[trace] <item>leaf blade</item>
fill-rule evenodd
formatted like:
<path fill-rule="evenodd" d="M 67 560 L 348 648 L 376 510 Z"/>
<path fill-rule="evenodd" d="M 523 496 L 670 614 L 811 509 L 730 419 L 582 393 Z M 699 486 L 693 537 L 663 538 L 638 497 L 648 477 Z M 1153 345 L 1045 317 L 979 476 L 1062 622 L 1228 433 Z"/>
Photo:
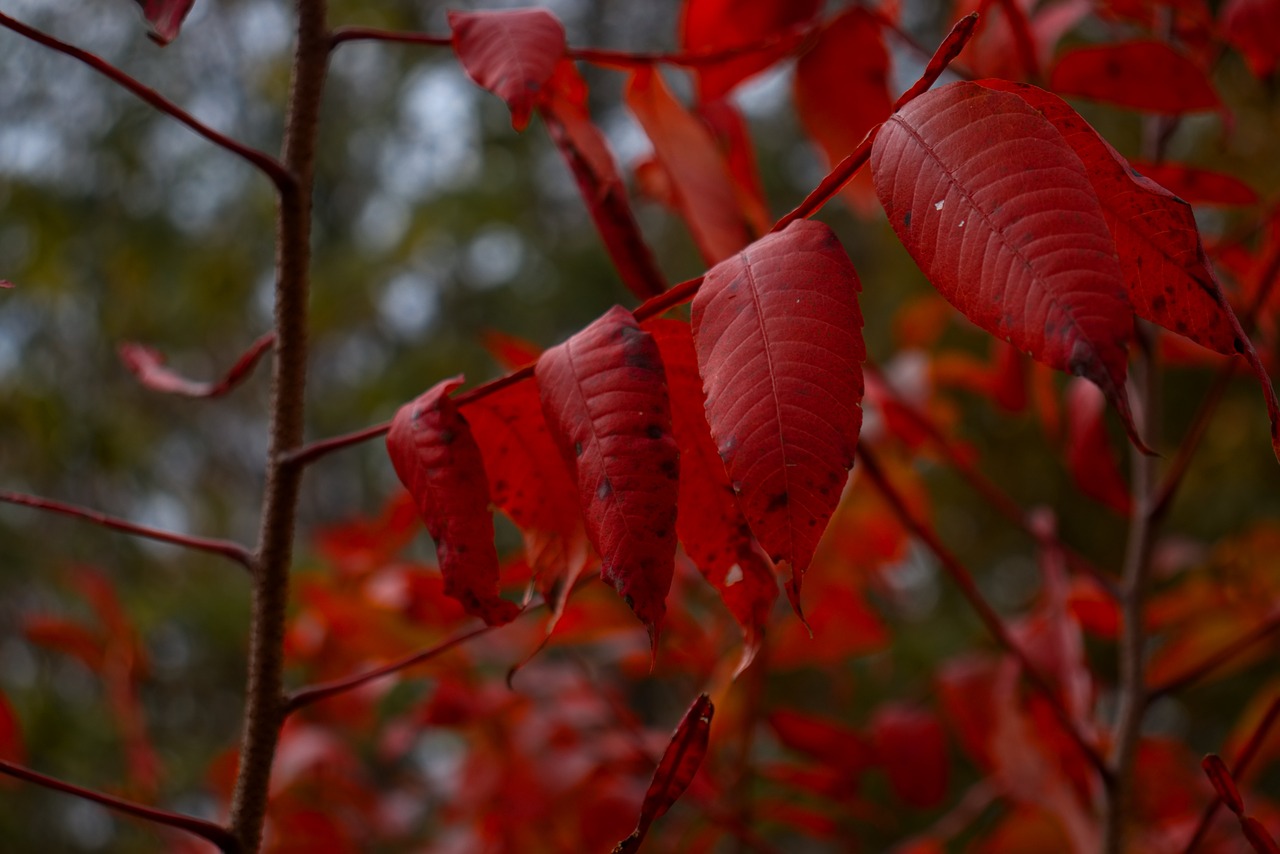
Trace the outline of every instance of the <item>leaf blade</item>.
<path fill-rule="evenodd" d="M 474 82 L 503 99 L 512 111 L 512 127 L 518 131 L 525 129 L 544 86 L 551 78 L 560 59 L 565 55 L 567 48 L 564 27 L 550 11 L 538 8 L 466 13 L 450 11 L 448 17 L 454 50 L 468 75 Z"/>

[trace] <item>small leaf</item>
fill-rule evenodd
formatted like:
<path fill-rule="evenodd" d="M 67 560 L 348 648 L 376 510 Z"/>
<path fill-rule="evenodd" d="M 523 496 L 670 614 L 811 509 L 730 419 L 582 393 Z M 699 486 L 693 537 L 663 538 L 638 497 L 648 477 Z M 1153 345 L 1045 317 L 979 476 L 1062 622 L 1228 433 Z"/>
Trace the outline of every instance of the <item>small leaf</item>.
<path fill-rule="evenodd" d="M 1132 506 L 1130 491 L 1120 469 L 1106 432 L 1104 417 L 1105 401 L 1100 391 L 1090 383 L 1081 379 L 1075 379 L 1066 387 L 1064 408 L 1067 414 L 1066 460 L 1068 469 L 1075 484 L 1083 493 L 1124 517 L 1128 517 Z"/>
<path fill-rule="evenodd" d="M 1166 114 L 1218 109 L 1220 101 L 1205 73 L 1190 59 L 1163 42 L 1135 41 L 1074 49 L 1062 56 L 1051 73 L 1050 88 L 1061 94 L 1079 96 L 1137 109 Z"/>
<path fill-rule="evenodd" d="M 949 768 L 946 740 L 941 724 L 935 715 L 922 709 L 902 704 L 891 704 L 880 707 L 870 723 L 870 736 L 880 764 L 884 769 L 894 792 L 903 803 L 921 809 L 929 809 L 939 805 L 947 795 Z"/>
<path fill-rule="evenodd" d="M 203 382 L 190 380 L 164 366 L 164 355 L 152 348 L 139 344 L 127 342 L 120 345 L 118 351 L 119 357 L 126 367 L 143 386 L 156 391 L 192 398 L 217 398 L 229 393 L 247 378 L 259 361 L 274 345 L 275 333 L 267 333 L 254 342 L 237 361 L 222 379 L 214 382 Z"/>
<path fill-rule="evenodd" d="M 1126 297 L 1114 242 L 1083 164 L 1055 127 L 1018 96 L 962 81 L 921 95 L 892 117 L 881 129 L 872 148 L 871 163 L 878 194 L 896 233 L 936 289 L 974 323 L 1049 366 L 1086 377 L 1099 386 L 1120 413 L 1131 438 L 1140 446 L 1124 389 L 1128 345 L 1133 333 L 1132 309 Z"/>
<path fill-rule="evenodd" d="M 150 38 L 161 46 L 165 46 L 177 37 L 182 23 L 194 4 L 194 0 L 135 0 L 142 9 L 145 17 L 152 27 Z"/>
<path fill-rule="evenodd" d="M 1233 777 L 1223 760 L 1217 754 L 1208 754 L 1202 761 L 1202 767 L 1218 795 L 1229 809 L 1238 816 L 1242 816 L 1244 811 L 1243 802 Z"/>
<path fill-rule="evenodd" d="M 575 475 L 578 496 L 589 538 L 602 559 L 602 574 L 647 627 L 655 649 L 674 568 L 676 509 L 679 467 L 661 358 L 652 337 L 638 326 L 630 312 L 618 306 L 562 344 L 543 353 L 534 373 L 544 413 L 552 436 Z"/>
<path fill-rule="evenodd" d="M 699 67 L 697 71 L 697 90 L 699 101 L 713 101 L 725 95 L 742 81 L 772 65 L 786 55 L 800 39 L 798 31 L 786 39 L 787 31 L 813 19 L 823 7 L 821 0 L 690 0 L 685 1 L 679 27 L 679 42 L 684 51 L 709 52 L 757 46 L 762 49 L 743 51 L 742 55 Z"/>
<path fill-rule="evenodd" d="M 707 262 L 715 263 L 742 249 L 752 238 L 740 205 L 728 166 L 708 128 L 677 101 L 654 70 L 646 67 L 633 73 L 625 92 L 626 104 L 644 129 L 654 147 L 657 159 L 669 177 L 676 204 Z"/>
<path fill-rule="evenodd" d="M 706 410 L 711 432 L 751 530 L 774 562 L 787 561 L 793 569 L 789 592 L 796 605 L 803 574 L 840 496 L 853 460 L 862 418 L 864 344 L 857 296 L 860 286 L 853 267 L 834 233 L 823 223 L 799 220 L 711 269 L 692 304 L 693 334 L 706 397 Z"/>
<path fill-rule="evenodd" d="M 615 847 L 614 854 L 627 854 L 638 850 L 653 822 L 664 815 L 689 786 L 700 767 L 707 750 L 714 707 L 708 695 L 702 693 L 690 706 L 673 735 L 658 765 L 644 799 L 635 831 Z"/>
<path fill-rule="evenodd" d="M 491 625 L 507 624 L 520 612 L 518 606 L 498 595 L 499 568 L 484 463 L 469 426 L 448 395 L 464 382 L 460 376 L 441 382 L 398 411 L 387 436 L 387 450 L 399 478 L 413 496 L 425 524 L 435 543 L 446 594 L 460 601 L 467 612 Z"/>
<path fill-rule="evenodd" d="M 502 98 L 511 110 L 513 128 L 520 132 L 527 126 L 533 109 L 566 50 L 565 31 L 559 20 L 549 10 L 538 8 L 467 13 L 450 11 L 448 15 L 454 49 L 468 75 L 480 86 Z"/>

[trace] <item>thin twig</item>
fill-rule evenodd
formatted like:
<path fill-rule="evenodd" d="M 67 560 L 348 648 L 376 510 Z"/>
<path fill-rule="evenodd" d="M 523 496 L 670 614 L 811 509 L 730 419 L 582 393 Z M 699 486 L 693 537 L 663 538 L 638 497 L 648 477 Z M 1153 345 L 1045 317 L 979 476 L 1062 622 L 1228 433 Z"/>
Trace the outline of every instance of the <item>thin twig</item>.
<path fill-rule="evenodd" d="M 220 556 L 236 562 L 252 573 L 254 569 L 252 554 L 246 547 L 232 541 L 182 534 L 142 525 L 80 506 L 27 494 L 0 491 L 0 502 L 47 511 L 86 521 L 113 530 L 135 536 Z"/>
<path fill-rule="evenodd" d="M 1112 773 L 1097 749 L 1080 732 L 1058 693 L 1015 641 L 1001 618 L 981 594 L 969 570 L 942 542 L 934 530 L 915 516 L 902 495 L 890 482 L 876 456 L 864 443 L 858 443 L 857 455 L 868 477 L 902 524 L 934 554 L 997 643 L 1017 660 L 1031 687 L 1044 697 L 1067 735 L 1106 782 Z"/>
<path fill-rule="evenodd" d="M 283 189 L 293 183 L 293 176 L 281 162 L 263 152 L 248 146 L 208 126 L 174 103 L 115 66 L 93 54 L 62 41 L 0 13 L 0 25 L 47 48 L 81 61 L 142 100 L 158 111 L 175 119 L 217 146 L 241 158 L 268 176 L 278 188 Z"/>
<path fill-rule="evenodd" d="M 197 818 L 149 806 L 90 789 L 49 776 L 12 762 L 0 760 L 0 773 L 101 805 L 111 810 L 182 831 L 199 837 L 213 844 L 225 854 L 237 854 L 242 850 L 238 841 L 228 830 L 216 824 Z"/>

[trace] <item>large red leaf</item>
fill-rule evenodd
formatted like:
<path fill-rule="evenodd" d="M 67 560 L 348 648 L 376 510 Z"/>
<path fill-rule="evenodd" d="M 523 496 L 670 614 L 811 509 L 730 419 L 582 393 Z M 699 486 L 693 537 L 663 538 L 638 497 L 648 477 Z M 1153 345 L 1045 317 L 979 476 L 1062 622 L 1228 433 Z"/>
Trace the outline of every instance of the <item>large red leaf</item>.
<path fill-rule="evenodd" d="M 635 831 L 615 847 L 614 854 L 625 854 L 638 850 L 653 822 L 666 813 L 670 807 L 686 790 L 700 767 L 707 750 L 714 707 L 708 695 L 702 693 L 690 706 L 673 735 L 655 771 L 641 807 L 639 820 Z"/>
<path fill-rule="evenodd" d="M 1061 57 L 1051 73 L 1050 88 L 1065 95 L 1075 95 L 1142 110 L 1170 114 L 1219 108 L 1220 101 L 1204 71 L 1190 59 L 1163 42 L 1136 41 L 1075 49 Z"/>
<path fill-rule="evenodd" d="M 680 44 L 687 51 L 707 52 L 758 46 L 764 49 L 748 51 L 725 61 L 699 67 L 697 74 L 699 100 L 710 101 L 724 95 L 746 78 L 768 67 L 783 57 L 798 39 L 783 38 L 788 30 L 813 18 L 822 8 L 822 0 L 686 0 L 680 22 Z"/>
<path fill-rule="evenodd" d="M 499 567 L 483 460 L 468 424 L 447 395 L 464 381 L 459 377 L 443 381 L 397 411 L 387 438 L 388 452 L 398 477 L 413 496 L 424 522 L 435 543 L 446 594 L 460 601 L 468 612 L 491 625 L 506 624 L 518 614 L 518 606 L 498 596 Z"/>
<path fill-rule="evenodd" d="M 146 20 L 152 25 L 151 39 L 161 46 L 166 45 L 177 37 L 182 23 L 194 4 L 194 0 L 135 0 L 142 9 Z"/>
<path fill-rule="evenodd" d="M 919 96 L 885 123 L 872 148 L 871 163 L 878 194 L 896 233 L 936 289 L 973 322 L 1049 366 L 1082 375 L 1096 383 L 1119 410 L 1132 437 L 1137 438 L 1124 389 L 1127 348 L 1133 333 L 1132 309 L 1126 297 L 1113 239 L 1083 163 L 1053 125 L 1016 95 L 961 81 Z"/>
<path fill-rule="evenodd" d="M 799 220 L 711 269 L 692 304 L 693 331 L 711 431 L 751 530 L 774 562 L 787 561 L 793 570 L 789 593 L 797 601 L 802 576 L 840 496 L 854 457 L 862 416 L 864 350 L 857 296 L 860 286 L 851 262 L 833 232 L 823 223 Z"/>
<path fill-rule="evenodd" d="M 541 114 L 551 136 L 571 170 L 594 223 L 623 281 L 634 294 L 642 299 L 654 296 L 666 290 L 667 283 L 642 235 L 632 213 L 625 188 L 603 135 L 591 120 L 587 107 L 587 87 L 571 61 L 563 60 L 559 65 L 541 107 Z"/>
<path fill-rule="evenodd" d="M 618 306 L 562 344 L 545 352 L 536 365 L 535 376 L 547 423 L 560 452 L 575 472 L 578 497 L 590 539 L 602 559 L 602 574 L 647 626 L 655 647 L 665 611 L 665 600 L 674 571 L 675 529 L 679 465 L 661 359 L 653 337 L 639 328 L 630 312 Z"/>
<path fill-rule="evenodd" d="M 1227 40 L 1241 52 L 1253 73 L 1260 79 L 1270 76 L 1280 63 L 1280 0 L 1228 0 L 1222 5 L 1220 13 L 1222 25 Z"/>
<path fill-rule="evenodd" d="M 889 116 L 893 108 L 888 86 L 890 62 L 881 32 L 881 23 L 864 8 L 853 6 L 824 26 L 813 45 L 797 62 L 794 80 L 794 96 L 798 115 L 808 135 L 823 151 L 828 167 L 832 166 L 854 151 L 871 128 Z M 847 201 L 860 212 L 875 204 L 869 174 L 860 172 L 842 191 Z"/>
<path fill-rule="evenodd" d="M 448 15 L 454 49 L 467 73 L 477 84 L 502 98 L 511 109 L 513 128 L 521 131 L 527 126 L 533 107 L 566 51 L 565 31 L 558 19 L 549 10 L 539 8 L 467 13 L 450 11 Z"/>
<path fill-rule="evenodd" d="M 677 320 L 659 319 L 645 324 L 658 344 L 666 374 L 672 410 L 673 429 L 681 454 L 677 532 L 686 552 L 707 581 L 716 589 L 745 634 L 745 647 L 740 669 L 750 663 L 758 649 L 777 594 L 777 583 L 773 570 L 751 534 L 710 433 L 704 409 L 704 396 L 690 326 Z"/>
<path fill-rule="evenodd" d="M 669 177 L 675 203 L 693 235 L 700 250 L 709 263 L 715 263 L 738 251 L 752 239 L 747 222 L 738 202 L 734 184 L 726 162 L 708 128 L 675 100 L 658 74 L 650 68 L 642 68 L 633 74 L 626 88 L 625 101 L 653 143 L 657 159 Z"/>

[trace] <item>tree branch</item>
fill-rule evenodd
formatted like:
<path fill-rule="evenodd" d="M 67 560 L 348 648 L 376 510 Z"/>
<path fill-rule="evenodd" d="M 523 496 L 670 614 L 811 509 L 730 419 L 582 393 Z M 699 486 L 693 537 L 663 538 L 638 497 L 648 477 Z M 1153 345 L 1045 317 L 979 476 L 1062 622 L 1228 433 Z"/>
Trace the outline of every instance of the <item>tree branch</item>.
<path fill-rule="evenodd" d="M 0 25 L 47 48 L 79 60 L 136 96 L 158 111 L 171 117 L 217 146 L 237 156 L 267 175 L 281 191 L 293 183 L 293 176 L 281 162 L 263 152 L 245 145 L 204 124 L 189 113 L 120 69 L 91 53 L 64 42 L 0 13 Z"/>
<path fill-rule="evenodd" d="M 232 541 L 181 534 L 137 524 L 84 507 L 31 495 L 6 491 L 0 493 L 0 502 L 47 511 L 79 519 L 113 530 L 135 536 L 220 556 L 236 562 L 252 573 L 254 569 L 253 557 L 247 548 Z"/>
<path fill-rule="evenodd" d="M 129 815 L 195 835 L 213 844 L 226 854 L 238 854 L 242 850 L 238 841 L 228 830 L 216 824 L 193 817 L 149 806 L 90 789 L 49 776 L 9 761 L 0 760 L 0 773 L 56 791 L 96 803 L 116 812 Z"/>

